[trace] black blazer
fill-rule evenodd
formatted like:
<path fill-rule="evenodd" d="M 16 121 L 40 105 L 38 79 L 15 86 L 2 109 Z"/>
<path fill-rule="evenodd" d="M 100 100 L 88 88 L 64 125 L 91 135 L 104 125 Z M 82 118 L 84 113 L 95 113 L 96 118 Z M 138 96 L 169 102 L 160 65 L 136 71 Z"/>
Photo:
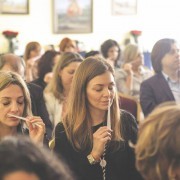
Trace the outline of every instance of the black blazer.
<path fill-rule="evenodd" d="M 30 92 L 31 99 L 32 111 L 33 115 L 38 116 L 40 116 L 45 124 L 46 128 L 46 133 L 48 137 L 48 139 L 50 139 L 52 134 L 52 124 L 50 120 L 49 119 L 48 111 L 47 111 L 43 96 L 43 91 L 41 87 L 36 85 L 36 84 L 31 83 L 27 83 L 28 88 Z"/>
<path fill-rule="evenodd" d="M 174 95 L 173 94 L 165 78 L 162 73 L 158 73 L 143 82 L 142 83 L 140 89 L 140 102 L 144 115 L 146 116 L 158 105 L 164 102 L 171 101 L 175 101 Z"/>

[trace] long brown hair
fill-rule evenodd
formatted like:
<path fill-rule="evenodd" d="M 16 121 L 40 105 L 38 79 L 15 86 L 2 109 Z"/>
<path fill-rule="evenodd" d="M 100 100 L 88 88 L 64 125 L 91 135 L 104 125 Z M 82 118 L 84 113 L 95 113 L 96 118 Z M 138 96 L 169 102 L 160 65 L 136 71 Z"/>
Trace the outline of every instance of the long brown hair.
<path fill-rule="evenodd" d="M 31 42 L 30 42 L 26 45 L 24 54 L 24 58 L 25 62 L 30 58 L 30 55 L 31 51 L 35 51 L 36 49 L 41 48 L 41 46 L 39 42 L 33 41 Z"/>
<path fill-rule="evenodd" d="M 86 92 L 89 81 L 95 77 L 104 73 L 108 71 L 112 73 L 114 77 L 114 72 L 112 67 L 103 59 L 98 58 L 94 57 L 90 57 L 85 59 L 78 68 L 74 76 L 69 96 L 68 103 L 67 114 L 63 121 L 63 122 L 67 136 L 72 145 L 76 150 L 80 150 L 91 149 L 93 144 L 93 137 L 91 117 L 89 110 L 87 96 Z M 120 141 L 121 137 L 120 130 L 120 112 L 119 110 L 117 94 L 116 94 L 111 107 L 111 120 L 113 133 L 112 136 L 112 140 L 116 141 Z"/>
<path fill-rule="evenodd" d="M 63 93 L 64 87 L 63 87 L 61 78 L 58 73 L 71 63 L 74 62 L 82 62 L 83 60 L 82 56 L 80 54 L 71 52 L 66 52 L 61 54 L 60 58 L 53 69 L 53 75 L 52 79 L 45 89 L 45 92 L 52 92 L 54 96 L 58 99 L 59 99 L 60 102 L 63 101 L 64 98 Z"/>

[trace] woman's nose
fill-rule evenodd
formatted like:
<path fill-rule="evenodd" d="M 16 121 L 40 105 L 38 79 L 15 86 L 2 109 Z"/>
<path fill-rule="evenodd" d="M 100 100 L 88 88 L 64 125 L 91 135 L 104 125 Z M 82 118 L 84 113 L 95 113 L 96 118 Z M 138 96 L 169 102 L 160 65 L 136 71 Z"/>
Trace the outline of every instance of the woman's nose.
<path fill-rule="evenodd" d="M 19 110 L 18 104 L 16 103 L 12 103 L 11 110 L 11 111 L 16 112 Z"/>
<path fill-rule="evenodd" d="M 111 91 L 109 89 L 105 89 L 104 94 L 104 96 L 108 96 L 108 98 L 111 94 Z"/>

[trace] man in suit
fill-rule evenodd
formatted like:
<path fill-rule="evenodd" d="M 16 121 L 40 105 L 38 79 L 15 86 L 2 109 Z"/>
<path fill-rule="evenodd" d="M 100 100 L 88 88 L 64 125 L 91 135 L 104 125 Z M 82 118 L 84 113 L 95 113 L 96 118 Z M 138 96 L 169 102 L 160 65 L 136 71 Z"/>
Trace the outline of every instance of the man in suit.
<path fill-rule="evenodd" d="M 32 83 L 27 83 L 27 86 L 29 90 L 31 98 L 31 102 L 32 110 L 33 115 L 40 116 L 44 122 L 46 127 L 46 131 L 47 139 L 50 139 L 52 134 L 52 125 L 50 119 L 49 121 L 49 116 L 46 108 L 43 96 L 43 91 L 41 87 L 36 85 Z M 0 56 L 0 70 L 7 71 L 12 71 L 17 73 L 23 77 L 24 79 L 25 71 L 25 66 L 24 62 L 19 56 L 12 54 L 5 54 Z"/>
<path fill-rule="evenodd" d="M 180 62 L 179 49 L 177 44 L 175 40 L 173 39 L 169 39 L 165 38 L 167 39 L 162 39 L 156 42 L 152 50 L 151 55 L 151 59 L 153 68 L 155 72 L 155 75 L 150 78 L 146 80 L 141 84 L 140 93 L 140 102 L 144 115 L 146 116 L 158 105 L 164 102 L 171 101 L 173 101 L 180 102 Z"/>

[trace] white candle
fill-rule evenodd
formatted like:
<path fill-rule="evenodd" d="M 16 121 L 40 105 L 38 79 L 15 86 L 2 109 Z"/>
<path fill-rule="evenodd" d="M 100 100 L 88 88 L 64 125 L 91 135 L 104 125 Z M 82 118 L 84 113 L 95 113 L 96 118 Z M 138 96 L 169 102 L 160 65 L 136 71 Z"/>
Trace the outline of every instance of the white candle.
<path fill-rule="evenodd" d="M 107 120 L 107 127 L 111 129 L 111 121 L 110 108 L 111 104 L 110 106 L 110 99 L 109 101 L 108 107 Z"/>

